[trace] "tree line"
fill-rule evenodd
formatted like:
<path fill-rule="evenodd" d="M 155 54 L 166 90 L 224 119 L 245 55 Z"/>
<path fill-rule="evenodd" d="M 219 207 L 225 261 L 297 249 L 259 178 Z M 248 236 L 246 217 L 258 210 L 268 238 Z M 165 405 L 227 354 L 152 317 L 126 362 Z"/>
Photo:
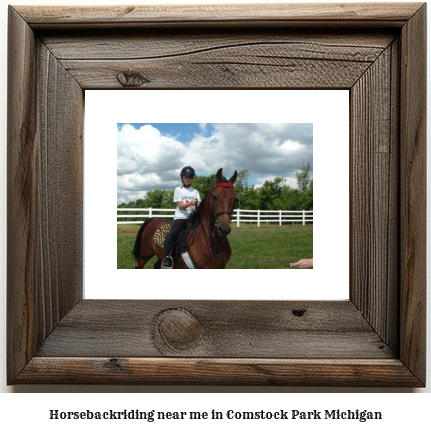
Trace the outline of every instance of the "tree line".
<path fill-rule="evenodd" d="M 296 179 L 297 187 L 295 188 L 287 184 L 287 180 L 282 177 L 277 177 L 271 181 L 267 180 L 262 186 L 249 185 L 248 181 L 250 176 L 249 170 L 245 169 L 239 172 L 235 184 L 235 190 L 237 197 L 235 208 L 250 210 L 313 210 L 313 181 L 310 175 L 310 164 L 306 164 L 300 171 L 296 173 Z M 157 190 L 147 192 L 146 197 L 132 202 L 119 204 L 118 208 L 173 208 L 173 190 L 169 190 L 155 189 Z M 206 176 L 196 176 L 193 181 L 192 186 L 199 191 L 202 199 L 206 196 L 216 182 L 216 174 Z"/>

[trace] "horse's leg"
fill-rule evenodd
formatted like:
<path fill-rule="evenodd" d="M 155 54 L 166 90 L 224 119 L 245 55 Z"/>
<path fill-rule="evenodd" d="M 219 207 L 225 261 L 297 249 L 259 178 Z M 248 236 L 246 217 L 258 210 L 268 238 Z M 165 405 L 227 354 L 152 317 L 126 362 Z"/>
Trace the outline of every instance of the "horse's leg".
<path fill-rule="evenodd" d="M 145 264 L 143 260 L 139 258 L 135 260 L 135 269 L 141 269 L 143 268 Z"/>
<path fill-rule="evenodd" d="M 135 269 L 143 269 L 146 264 L 155 254 L 153 249 L 151 245 L 149 247 L 147 241 L 145 241 L 145 231 L 143 235 L 143 240 L 141 244 L 141 248 L 139 257 L 135 259 Z M 148 240 L 152 243 L 152 239 Z"/>
<path fill-rule="evenodd" d="M 153 255 L 149 256 L 141 256 L 135 260 L 135 269 L 143 269 L 147 262 L 151 259 Z"/>
<path fill-rule="evenodd" d="M 157 261 L 155 263 L 153 267 L 155 269 L 161 269 L 161 264 L 163 260 L 164 256 L 164 250 L 158 246 L 154 243 L 153 244 L 153 254 L 157 257 Z"/>
<path fill-rule="evenodd" d="M 143 245 L 141 249 L 141 253 L 139 258 L 135 262 L 135 269 L 142 269 L 146 264 L 154 255 L 158 258 L 153 267 L 155 269 L 161 269 L 161 262 L 163 258 L 164 254 L 163 250 L 154 244 L 151 238 L 151 246 L 144 246 L 149 243 L 142 242 Z"/>

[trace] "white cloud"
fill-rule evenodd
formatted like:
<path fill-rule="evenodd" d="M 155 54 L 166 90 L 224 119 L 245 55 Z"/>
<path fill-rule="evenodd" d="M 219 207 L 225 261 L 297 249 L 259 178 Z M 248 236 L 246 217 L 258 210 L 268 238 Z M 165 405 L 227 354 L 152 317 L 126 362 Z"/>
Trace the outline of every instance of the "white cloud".
<path fill-rule="evenodd" d="M 150 125 L 146 125 L 136 130 L 132 125 L 123 125 L 117 132 L 117 154 L 118 162 L 117 171 L 118 175 L 128 174 L 132 172 L 145 173 L 161 173 L 177 168 L 178 160 L 182 158 L 183 151 L 183 144 L 171 137 L 167 137 L 160 134 L 158 130 Z"/>
<path fill-rule="evenodd" d="M 292 155 L 304 149 L 304 145 L 302 145 L 297 142 L 289 140 L 285 141 L 280 147 L 281 152 L 285 154 L 287 156 Z"/>
<path fill-rule="evenodd" d="M 177 138 L 172 138 L 181 134 L 163 135 L 155 126 L 147 125 L 136 128 L 132 125 L 124 124 L 117 132 L 117 172 L 118 198 L 134 195 L 139 191 L 143 192 L 158 189 L 172 189 L 179 184 L 179 172 L 184 165 L 192 165 L 198 174 L 207 175 L 215 173 L 219 168 L 223 168 L 225 176 L 231 176 L 235 170 L 249 169 L 252 178 L 257 179 L 255 185 L 263 184 L 264 180 L 279 177 L 285 177 L 291 186 L 296 186 L 295 173 L 306 163 L 313 163 L 313 124 L 282 124 L 229 123 L 209 124 L 196 125 L 196 134 L 187 142 L 182 142 Z"/>

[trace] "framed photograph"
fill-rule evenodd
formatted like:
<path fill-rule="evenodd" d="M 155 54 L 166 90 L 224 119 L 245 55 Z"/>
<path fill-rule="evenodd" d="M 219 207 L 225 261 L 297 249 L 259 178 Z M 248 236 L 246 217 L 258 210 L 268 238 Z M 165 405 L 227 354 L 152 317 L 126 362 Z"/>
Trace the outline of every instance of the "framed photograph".
<path fill-rule="evenodd" d="M 123 299 L 294 300 L 346 300 L 349 294 L 349 90 L 283 90 L 133 90 L 123 91 L 97 90 L 85 92 L 84 179 L 84 238 L 84 291 L 86 299 Z M 228 177 L 237 171 L 238 175 L 234 190 L 238 200 L 227 240 L 233 250 L 224 277 L 232 283 L 220 285 L 218 270 L 207 269 L 208 274 L 178 288 L 177 272 L 135 272 L 132 250 L 144 216 L 140 210 L 119 207 L 116 222 L 113 211 L 104 213 L 108 203 L 131 202 L 141 207 L 151 207 L 155 218 L 172 216 L 171 210 L 156 210 L 161 204 L 142 204 L 146 189 L 150 199 L 157 190 L 157 197 L 174 192 L 173 188 L 179 185 L 179 171 L 185 165 L 192 165 L 198 175 L 196 181 L 202 198 L 206 196 L 205 184 L 199 176 L 207 172 L 215 173 L 221 166 Z M 304 226 L 303 200 L 298 208 L 296 173 L 309 161 L 313 185 L 306 193 L 313 191 L 313 211 L 307 212 Z M 290 265 L 306 256 L 315 257 L 316 266 L 308 272 L 286 272 Z M 260 211 L 260 227 L 256 227 L 257 210 L 249 211 L 253 204 L 255 209 L 272 207 L 273 212 Z M 331 273 L 331 284 L 323 288 L 317 281 L 326 277 Z M 331 271 L 333 256 L 337 256 L 338 272 Z M 272 191 L 279 194 L 279 200 L 274 203 L 268 196 Z M 332 191 L 333 202 L 328 212 L 328 191 Z M 131 224 L 128 216 L 140 213 L 135 223 Z M 250 168 L 248 180 L 243 180 L 244 167 Z M 105 250 L 102 273 L 99 252 Z M 266 198 L 258 207 L 255 203 L 263 193 Z M 276 190 L 274 177 L 284 178 Z M 166 198 L 166 206 L 173 210 L 172 198 Z M 143 269 L 153 269 L 154 257 Z M 144 118 L 153 123 L 138 123 Z M 289 210 L 281 214 L 275 208 Z"/>
<path fill-rule="evenodd" d="M 51 7 L 9 6 L 7 176 L 7 379 L 9 385 L 32 383 L 252 385 L 424 387 L 426 380 L 426 3 L 359 3 L 355 4 L 316 4 L 185 6 Z M 143 300 L 85 299 L 83 293 L 84 267 L 84 166 L 83 155 L 85 90 L 226 90 L 226 100 L 233 90 L 348 90 L 350 123 L 349 154 L 349 298 L 345 300 L 297 300 L 149 299 Z M 323 286 L 332 284 L 330 277 L 318 282 Z M 231 283 L 219 273 L 220 284 Z M 100 248 L 100 263 L 106 251 Z"/>

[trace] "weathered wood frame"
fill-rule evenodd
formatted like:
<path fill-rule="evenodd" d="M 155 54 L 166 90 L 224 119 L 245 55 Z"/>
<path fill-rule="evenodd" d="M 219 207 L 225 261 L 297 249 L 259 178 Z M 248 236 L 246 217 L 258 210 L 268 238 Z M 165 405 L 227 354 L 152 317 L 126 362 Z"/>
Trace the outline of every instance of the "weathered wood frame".
<path fill-rule="evenodd" d="M 232 6 L 70 8 L 62 7 L 9 7 L 8 96 L 7 324 L 8 384 L 37 383 L 231 384 L 424 387 L 425 383 L 425 326 L 426 318 L 425 243 L 426 114 L 425 65 L 426 4 L 413 3 L 355 4 L 303 4 Z M 283 301 L 94 301 L 82 299 L 83 259 L 82 201 L 83 179 L 82 165 L 84 89 L 143 88 L 198 88 L 349 89 L 351 102 L 350 174 L 350 299 L 346 301 L 313 302 Z"/>

